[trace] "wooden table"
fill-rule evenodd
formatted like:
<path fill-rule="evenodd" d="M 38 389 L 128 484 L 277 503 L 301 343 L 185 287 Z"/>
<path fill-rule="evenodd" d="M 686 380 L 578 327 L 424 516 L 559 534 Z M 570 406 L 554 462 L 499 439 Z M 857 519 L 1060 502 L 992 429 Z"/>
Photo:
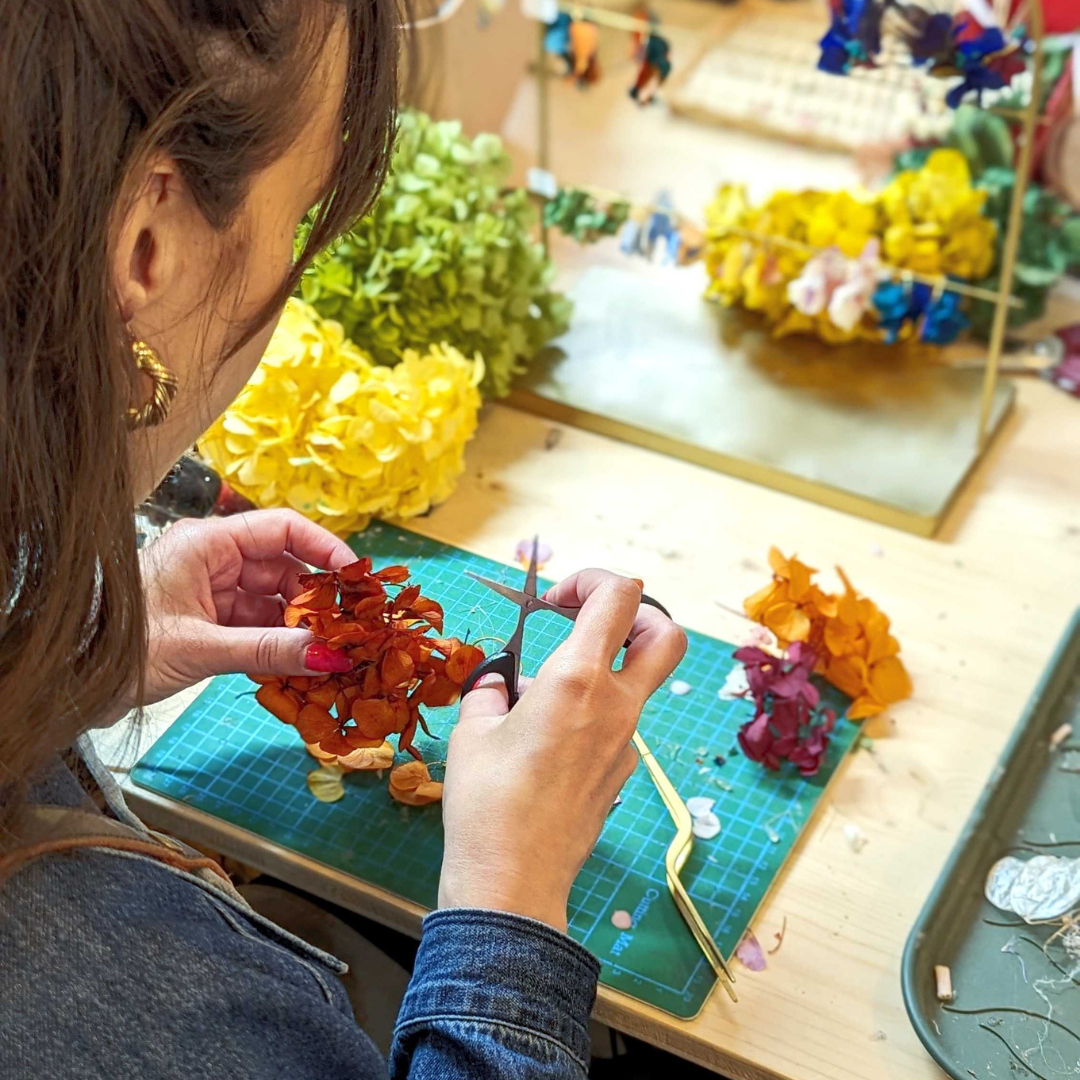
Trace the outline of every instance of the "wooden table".
<path fill-rule="evenodd" d="M 735 1078 L 782 1077 L 794 1080 L 917 1080 L 941 1075 L 913 1034 L 902 1005 L 899 968 L 905 937 L 1080 594 L 1080 404 L 1045 384 L 1029 381 L 1020 387 L 1019 406 L 936 541 L 920 539 L 646 451 L 496 406 L 488 406 L 456 495 L 414 529 L 506 562 L 517 540 L 539 530 L 555 549 L 547 573 L 557 577 L 591 564 L 639 575 L 692 628 L 721 637 L 737 637 L 745 627 L 720 605 L 735 606 L 768 578 L 765 556 L 772 543 L 826 570 L 837 562 L 891 616 L 915 685 L 915 696 L 866 727 L 874 749 L 856 751 L 834 784 L 754 926 L 766 946 L 786 918 L 786 937 L 764 973 L 738 971 L 739 1005 L 716 991 L 696 1021 L 682 1022 L 602 988 L 596 1016 L 613 1026 Z M 392 926 L 416 933 L 419 910 L 176 803 L 132 789 L 132 804 L 146 817 Z M 869 841 L 857 854 L 845 840 L 843 825 L 857 824 Z M 157 714 L 152 730 L 169 721 L 169 708 Z"/>

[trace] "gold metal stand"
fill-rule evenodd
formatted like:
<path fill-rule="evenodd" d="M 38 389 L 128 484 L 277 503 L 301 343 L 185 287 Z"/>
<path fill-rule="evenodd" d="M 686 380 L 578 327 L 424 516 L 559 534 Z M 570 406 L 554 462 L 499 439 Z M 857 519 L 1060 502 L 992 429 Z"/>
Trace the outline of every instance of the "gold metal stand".
<path fill-rule="evenodd" d="M 774 403 L 799 387 L 805 392 L 798 402 L 818 440 L 802 448 L 809 465 L 801 470 L 751 453 L 759 438 L 719 440 L 719 411 L 703 429 L 692 403 L 674 419 L 660 415 L 676 405 L 666 390 L 656 409 L 642 417 L 625 399 L 631 388 L 617 394 L 610 389 L 609 376 L 625 382 L 634 376 L 595 331 L 583 335 L 580 317 L 564 340 L 567 355 L 556 363 L 539 361 L 514 392 L 512 404 L 677 456 L 918 534 L 932 536 L 1013 403 L 1013 386 L 999 377 L 1010 308 L 1020 305 L 1012 293 L 1034 137 L 1039 118 L 1043 55 L 1043 18 L 1039 0 L 1030 0 L 1023 10 L 1034 84 L 1026 108 L 1006 111 L 1021 122 L 1015 181 L 1003 242 L 996 290 L 885 266 L 894 279 L 924 281 L 937 291 L 952 291 L 994 305 L 992 328 L 980 372 L 969 362 L 963 372 L 897 355 L 893 379 L 883 356 L 876 369 L 852 363 L 856 349 L 847 349 L 843 359 L 833 346 L 787 338 L 778 346 L 784 357 L 772 356 L 756 331 L 740 339 L 751 346 L 723 342 L 709 365 L 703 359 L 709 343 L 708 329 L 656 353 L 669 356 L 670 379 L 688 395 L 712 395 L 715 411 L 755 371 L 758 388 Z M 924 460 L 905 462 L 911 477 L 933 477 L 932 490 L 896 500 L 889 462 L 864 457 L 858 484 L 841 468 L 828 468 L 817 457 L 822 429 L 839 410 L 841 420 L 855 415 L 844 407 L 844 394 L 860 408 L 859 420 L 869 432 L 886 426 L 897 447 L 925 443 Z M 550 76 L 543 55 L 538 68 L 538 162 L 550 170 L 552 130 Z M 652 24 L 617 12 L 562 1 L 558 10 L 614 30 L 648 32 Z M 746 236 L 747 241 L 779 246 L 793 244 L 782 237 Z M 911 394 L 918 385 L 927 407 L 921 411 L 911 408 Z M 826 387 L 822 381 L 829 359 L 836 359 L 834 383 Z M 856 369 L 867 374 L 862 385 L 840 386 Z M 696 366 L 681 363 L 689 347 L 700 348 Z M 778 428 L 791 440 L 799 439 L 799 427 Z M 684 311 L 671 325 L 689 326 L 690 314 Z M 595 346 L 608 350 L 602 360 L 587 351 Z M 636 318 L 637 308 L 619 317 Z"/>

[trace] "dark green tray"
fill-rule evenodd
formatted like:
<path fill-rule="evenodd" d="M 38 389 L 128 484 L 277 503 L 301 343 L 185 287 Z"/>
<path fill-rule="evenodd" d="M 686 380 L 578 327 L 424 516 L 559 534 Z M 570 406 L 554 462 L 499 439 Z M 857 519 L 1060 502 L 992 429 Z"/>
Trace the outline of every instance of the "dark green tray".
<path fill-rule="evenodd" d="M 1063 771 L 1062 764 L 1080 769 L 1080 614 L 1078 610 L 1044 674 L 908 938 L 902 964 L 903 997 L 911 1022 L 932 1057 L 954 1080 L 1035 1079 L 1075 1080 L 1080 1072 L 1080 964 L 1066 956 L 1059 937 L 1044 953 L 1043 946 L 1057 927 L 1025 925 L 1016 915 L 999 911 L 983 898 L 987 870 L 1005 853 L 1080 855 L 1080 772 Z M 950 1006 L 937 1001 L 934 973 L 936 963 L 950 966 L 955 999 Z M 1050 735 L 1065 722 L 1072 723 L 1075 732 L 1052 754 L 1049 749 Z"/>

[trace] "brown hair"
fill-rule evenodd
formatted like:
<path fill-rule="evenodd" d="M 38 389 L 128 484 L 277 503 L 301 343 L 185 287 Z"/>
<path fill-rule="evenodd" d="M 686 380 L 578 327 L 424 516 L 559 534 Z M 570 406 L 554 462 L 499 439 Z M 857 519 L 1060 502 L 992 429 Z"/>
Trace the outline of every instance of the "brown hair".
<path fill-rule="evenodd" d="M 28 777 L 35 766 L 141 685 L 145 651 L 145 620 L 135 547 L 126 409 L 140 394 L 109 271 L 110 238 L 127 181 L 138 163 L 157 151 L 172 156 L 209 224 L 222 231 L 234 223 L 254 175 L 284 152 L 301 123 L 305 85 L 335 18 L 345 15 L 350 42 L 340 156 L 323 193 L 306 248 L 274 299 L 233 348 L 257 330 L 295 287 L 307 260 L 368 209 L 385 177 L 394 130 L 402 6 L 394 0 L 4 0 L 0 14 L 0 791 Z"/>

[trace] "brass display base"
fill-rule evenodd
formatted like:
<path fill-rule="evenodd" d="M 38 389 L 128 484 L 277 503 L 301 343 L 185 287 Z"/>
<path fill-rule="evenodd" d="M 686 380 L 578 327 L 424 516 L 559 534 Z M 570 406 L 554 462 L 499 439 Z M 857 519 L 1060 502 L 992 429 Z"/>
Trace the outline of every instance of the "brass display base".
<path fill-rule="evenodd" d="M 983 372 L 935 364 L 928 349 L 863 344 L 835 347 L 804 337 L 773 338 L 758 318 L 704 302 L 701 268 L 626 271 L 593 266 L 578 279 L 571 293 L 576 305 L 571 330 L 537 358 L 508 401 L 517 407 L 671 455 L 919 535 L 932 536 L 980 454 L 976 431 Z M 1015 388 L 1003 381 L 997 386 L 988 431 L 996 432 L 1012 404 Z"/>

